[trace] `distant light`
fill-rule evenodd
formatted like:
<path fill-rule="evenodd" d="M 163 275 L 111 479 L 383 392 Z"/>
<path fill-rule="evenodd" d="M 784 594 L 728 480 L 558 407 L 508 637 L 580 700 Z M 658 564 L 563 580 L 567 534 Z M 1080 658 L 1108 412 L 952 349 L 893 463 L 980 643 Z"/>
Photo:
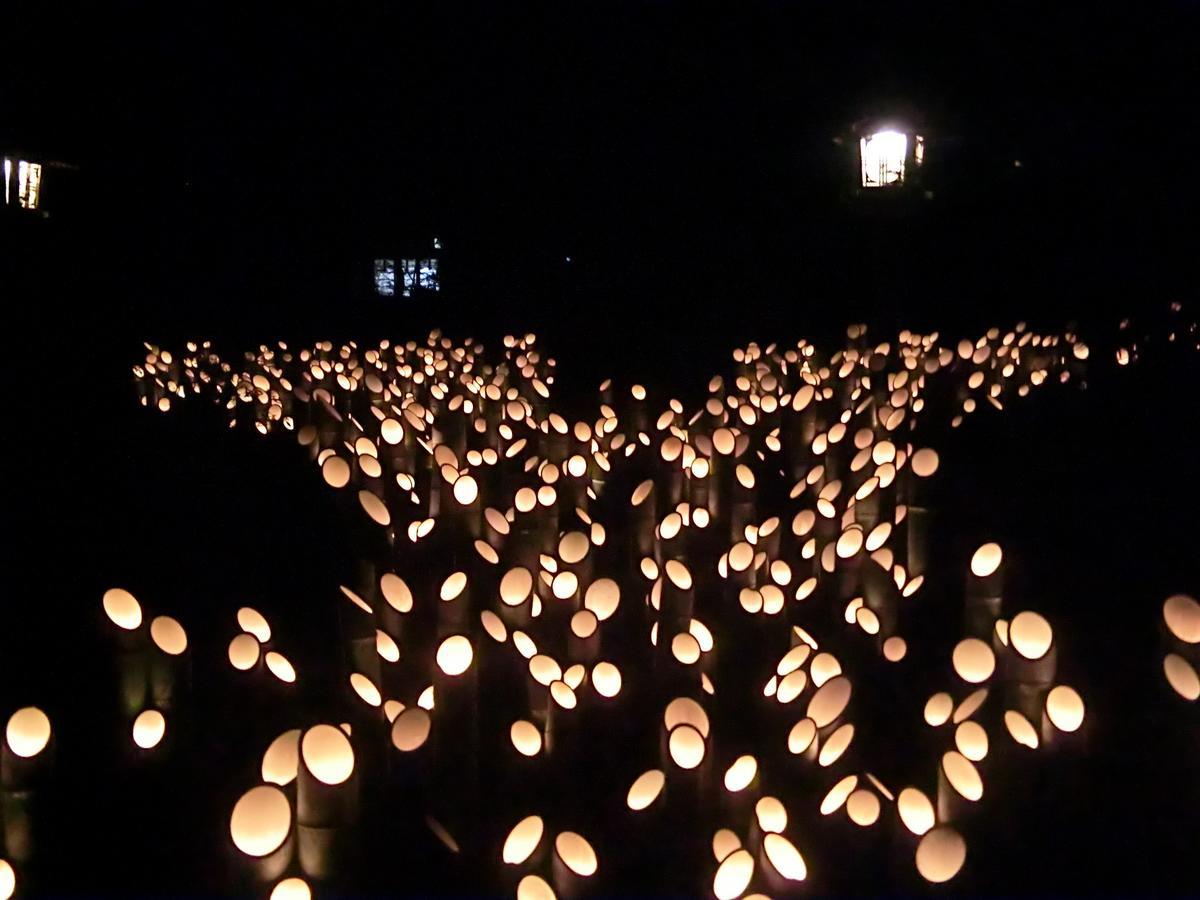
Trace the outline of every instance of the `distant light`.
<path fill-rule="evenodd" d="M 903 133 L 891 130 L 885 130 L 861 139 L 860 146 L 863 187 L 877 187 L 903 184 L 905 173 L 905 161 L 907 153 L 907 136 Z"/>
<path fill-rule="evenodd" d="M 381 296 L 395 296 L 395 259 L 374 259 L 374 280 L 376 293 Z"/>
<path fill-rule="evenodd" d="M 18 164 L 18 198 L 20 206 L 27 209 L 36 209 L 39 203 L 42 174 L 42 164 L 32 163 L 22 160 Z M 10 164 L 6 162 L 6 169 L 10 169 Z"/>
<path fill-rule="evenodd" d="M 433 237 L 433 245 L 434 249 L 442 249 L 442 243 L 438 237 Z"/>

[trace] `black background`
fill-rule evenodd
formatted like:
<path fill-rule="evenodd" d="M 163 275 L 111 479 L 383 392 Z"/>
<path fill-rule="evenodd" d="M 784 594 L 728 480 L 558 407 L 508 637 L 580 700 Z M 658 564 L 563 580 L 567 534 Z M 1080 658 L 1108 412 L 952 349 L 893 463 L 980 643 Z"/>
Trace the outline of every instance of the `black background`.
<path fill-rule="evenodd" d="M 1152 323 L 1172 298 L 1195 308 L 1195 5 L 895 4 L 660 4 L 386 4 L 231 10 L 210 4 L 39 6 L 28 30 L 6 22 L 0 144 L 79 165 L 45 220 L 6 216 L 2 235 L 7 435 L 5 624 L 0 629 L 3 708 L 43 704 L 56 725 L 59 764 L 41 821 L 43 852 L 33 879 L 46 893 L 207 894 L 228 889 L 220 843 L 226 816 L 258 753 L 227 671 L 211 672 L 196 715 L 197 754 L 175 754 L 158 770 L 129 760 L 100 634 L 99 595 L 115 583 L 184 620 L 198 645 L 219 656 L 234 609 L 251 602 L 292 632 L 296 655 L 320 667 L 330 603 L 351 556 L 328 498 L 285 445 L 220 432 L 202 414 L 156 417 L 136 409 L 128 373 L 142 342 L 214 336 L 228 354 L 276 337 L 419 336 L 433 324 L 494 340 L 507 330 L 538 330 L 561 363 L 564 393 L 580 398 L 609 373 L 693 397 L 738 340 L 836 336 L 848 321 L 867 320 L 881 336 L 899 323 L 963 334 L 1024 319 L 1050 329 L 1076 318 L 1099 347 L 1088 390 L 1053 389 L 1000 416 L 981 415 L 944 445 L 937 558 L 949 586 L 977 544 L 995 537 L 1019 563 L 1022 600 L 1050 615 L 1063 642 L 1061 672 L 1083 691 L 1094 725 L 1084 746 L 1033 760 L 971 835 L 971 864 L 954 888 L 961 893 L 1194 893 L 1198 736 L 1195 714 L 1165 691 L 1156 640 L 1157 607 L 1170 591 L 1196 592 L 1195 360 L 1156 336 L 1139 370 L 1116 371 L 1107 341 L 1121 316 Z M 860 117 L 902 109 L 918 117 L 930 141 L 928 202 L 865 206 L 846 194 L 857 173 L 831 139 Z M 419 304 L 369 295 L 369 260 L 397 241 L 439 235 L 447 247 L 443 294 Z M 816 831 L 804 847 L 811 866 L 838 860 L 838 892 L 904 893 L 850 838 Z M 424 888 L 480 884 L 422 847 L 407 856 L 378 837 L 398 867 L 423 865 Z M 635 872 L 652 893 L 677 884 L 670 872 L 710 863 L 685 859 Z M 391 862 L 368 877 L 387 884 Z"/>

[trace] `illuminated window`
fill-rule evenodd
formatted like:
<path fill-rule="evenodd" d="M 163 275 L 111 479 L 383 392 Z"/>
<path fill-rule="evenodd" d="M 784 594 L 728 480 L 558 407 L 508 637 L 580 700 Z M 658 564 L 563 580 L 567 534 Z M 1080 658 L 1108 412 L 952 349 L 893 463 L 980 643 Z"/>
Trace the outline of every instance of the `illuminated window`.
<path fill-rule="evenodd" d="M 438 279 L 438 259 L 421 259 L 419 275 L 419 286 L 423 289 L 435 291 L 439 290 Z"/>
<path fill-rule="evenodd" d="M 12 161 L 8 158 L 4 158 L 3 162 L 5 203 L 7 206 L 10 202 L 10 187 L 12 168 Z"/>
<path fill-rule="evenodd" d="M 920 167 L 923 163 L 925 144 L 924 139 L 921 135 L 915 136 L 914 157 L 915 164 Z"/>
<path fill-rule="evenodd" d="M 403 259 L 401 261 L 403 280 L 403 296 L 408 297 L 412 296 L 413 289 L 417 286 L 417 260 L 413 259 Z"/>
<path fill-rule="evenodd" d="M 18 196 L 21 207 L 34 210 L 38 207 L 42 169 L 42 165 L 21 160 L 18 165 Z M 6 171 L 10 165 L 6 160 Z"/>
<path fill-rule="evenodd" d="M 374 264 L 374 277 L 376 293 L 382 296 L 394 296 L 396 287 L 395 280 L 395 259 L 375 259 Z"/>
<path fill-rule="evenodd" d="M 907 149 L 907 135 L 894 131 L 882 131 L 861 139 L 860 143 L 862 166 L 862 187 L 897 186 L 903 184 Z"/>

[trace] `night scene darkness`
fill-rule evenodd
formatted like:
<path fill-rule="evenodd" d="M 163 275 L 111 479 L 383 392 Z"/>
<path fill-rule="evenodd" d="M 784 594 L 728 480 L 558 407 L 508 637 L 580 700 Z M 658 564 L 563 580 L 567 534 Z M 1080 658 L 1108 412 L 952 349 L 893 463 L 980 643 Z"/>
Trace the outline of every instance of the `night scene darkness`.
<path fill-rule="evenodd" d="M 1200 3 L 1184 0 L 1143 3 L 421 2 L 335 4 L 51 3 L 5 7 L 0 72 L 0 295 L 5 299 L 5 572 L 0 628 L 0 897 L 505 898 L 1130 897 L 1200 895 L 1200 106 Z"/>

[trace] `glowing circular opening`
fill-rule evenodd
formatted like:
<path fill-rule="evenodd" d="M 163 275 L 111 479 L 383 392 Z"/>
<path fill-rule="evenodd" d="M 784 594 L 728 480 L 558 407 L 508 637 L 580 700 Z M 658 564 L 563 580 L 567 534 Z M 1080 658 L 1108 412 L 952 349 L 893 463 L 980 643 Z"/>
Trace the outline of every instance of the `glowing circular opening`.
<path fill-rule="evenodd" d="M 265 643 L 271 640 L 271 630 L 265 617 L 255 609 L 247 607 L 238 609 L 237 616 L 238 624 L 242 631 L 253 635 L 260 643 Z"/>
<path fill-rule="evenodd" d="M 113 588 L 106 591 L 103 596 L 103 607 L 106 614 L 111 621 L 119 627 L 126 630 L 133 630 L 139 627 L 142 621 L 142 611 L 139 603 L 129 591 L 119 588 Z"/>
<path fill-rule="evenodd" d="M 501 580 L 500 589 L 501 600 L 508 606 L 517 606 L 524 602 L 532 592 L 533 584 L 533 577 L 527 568 L 517 567 L 508 571 Z"/>
<path fill-rule="evenodd" d="M 881 806 L 878 796 L 867 789 L 859 788 L 848 797 L 846 805 L 849 818 L 856 824 L 862 827 L 868 827 L 874 824 L 879 818 Z"/>
<path fill-rule="evenodd" d="M 975 721 L 964 721 L 958 725 L 955 731 L 955 745 L 960 753 L 973 763 L 983 760 L 987 755 L 989 747 L 989 740 L 985 729 Z"/>
<path fill-rule="evenodd" d="M 299 764 L 299 748 L 302 729 L 291 729 L 283 733 L 273 740 L 264 754 L 261 771 L 263 781 L 284 787 L 296 778 Z"/>
<path fill-rule="evenodd" d="M 1169 684 L 1178 695 L 1189 701 L 1194 701 L 1200 698 L 1200 676 L 1192 665 L 1183 657 L 1173 653 L 1165 655 L 1163 663 L 1164 673 Z"/>
<path fill-rule="evenodd" d="M 402 578 L 392 573 L 385 573 L 380 580 L 381 590 L 388 605 L 400 613 L 409 613 L 413 606 L 413 598 L 409 588 Z"/>
<path fill-rule="evenodd" d="M 1163 604 L 1163 618 L 1170 632 L 1178 639 L 1189 644 L 1200 643 L 1200 604 L 1194 599 L 1185 595 L 1180 594 L 1169 597 Z"/>
<path fill-rule="evenodd" d="M 807 872 L 806 864 L 798 849 L 786 838 L 777 833 L 770 833 L 763 838 L 763 847 L 770 865 L 785 879 L 792 881 L 802 881 L 806 878 Z"/>
<path fill-rule="evenodd" d="M 978 684 L 990 678 L 995 669 L 995 658 L 990 646 L 980 639 L 974 638 L 966 638 L 958 643 L 954 649 L 952 656 L 954 671 L 965 681 L 972 684 Z"/>
<path fill-rule="evenodd" d="M 175 656 L 183 654 L 187 647 L 187 638 L 186 633 L 180 623 L 172 617 L 166 616 L 158 616 L 152 620 L 150 628 L 151 637 L 155 644 L 166 654 Z"/>
<path fill-rule="evenodd" d="M 291 827 L 291 807 L 287 797 L 278 787 L 271 785 L 262 785 L 248 790 L 237 802 L 230 818 L 230 833 L 235 846 L 243 853 L 252 857 L 264 857 L 278 849 L 285 842 Z"/>
<path fill-rule="evenodd" d="M 301 741 L 301 757 L 309 772 L 320 781 L 329 785 L 337 785 L 346 781 L 354 770 L 354 754 L 350 743 L 346 735 L 340 728 L 324 724 L 315 726 L 306 732 Z"/>
<path fill-rule="evenodd" d="M 934 809 L 931 801 L 922 791 L 913 787 L 907 787 L 899 793 L 897 800 L 897 809 L 902 822 L 913 835 L 922 836 L 935 826 L 936 819 Z"/>
<path fill-rule="evenodd" d="M 818 762 L 823 768 L 831 765 L 841 757 L 852 742 L 856 730 L 852 723 L 845 723 L 836 729 L 829 737 L 821 747 L 818 756 Z"/>
<path fill-rule="evenodd" d="M 743 894 L 751 881 L 754 869 L 754 859 L 746 849 L 738 849 L 729 854 L 721 863 L 714 878 L 713 891 L 718 900 L 735 900 Z"/>
<path fill-rule="evenodd" d="M 626 800 L 628 808 L 634 811 L 640 811 L 646 809 L 657 799 L 665 784 L 665 773 L 657 769 L 652 769 L 641 774 L 634 782 L 629 789 Z"/>
<path fill-rule="evenodd" d="M 350 683 L 352 688 L 359 697 L 370 706 L 379 707 L 382 702 L 382 697 L 378 688 L 367 676 L 357 672 L 350 675 Z"/>
<path fill-rule="evenodd" d="M 544 832 L 544 824 L 542 818 L 536 815 L 532 815 L 523 819 L 511 830 L 506 839 L 502 851 L 502 862 L 511 865 L 520 865 L 526 862 L 536 849 L 540 842 Z"/>
<path fill-rule="evenodd" d="M 1041 659 L 1049 650 L 1053 639 L 1053 632 L 1047 620 L 1037 613 L 1030 611 L 1025 611 L 1016 615 L 1009 624 L 1008 633 L 1010 645 L 1022 656 L 1030 660 Z"/>
<path fill-rule="evenodd" d="M 530 874 L 523 877 L 517 886 L 517 900 L 557 900 L 555 893 L 549 885 L 539 876 Z"/>
<path fill-rule="evenodd" d="M 1002 548 L 996 543 L 986 543 L 977 549 L 972 557 L 970 565 L 971 571 L 976 577 L 986 577 L 994 573 L 999 567 L 1003 558 Z"/>
<path fill-rule="evenodd" d="M 895 635 L 886 639 L 883 645 L 883 654 L 886 660 L 894 663 L 903 660 L 907 652 L 907 644 L 904 638 L 897 635 Z"/>
<path fill-rule="evenodd" d="M 932 883 L 941 883 L 951 880 L 961 869 L 966 859 L 966 844 L 960 834 L 950 827 L 942 826 L 928 831 L 923 837 L 917 848 L 915 859 L 917 870 L 924 879 Z"/>
<path fill-rule="evenodd" d="M 290 877 L 279 882 L 272 891 L 269 900 L 311 900 L 312 896 L 310 886 L 300 877 Z"/>
<path fill-rule="evenodd" d="M 786 810 L 782 803 L 778 798 L 770 796 L 764 796 L 755 804 L 755 815 L 760 828 L 766 833 L 776 833 L 781 832 L 786 828 L 788 818 Z"/>
<path fill-rule="evenodd" d="M 1058 685 L 1051 690 L 1047 696 L 1046 703 L 1046 709 L 1047 715 L 1053 725 L 1059 730 L 1065 732 L 1074 732 L 1081 726 L 1085 715 L 1085 707 L 1081 697 L 1072 687 L 1065 685 Z"/>
<path fill-rule="evenodd" d="M 758 765 L 756 759 L 750 755 L 742 755 L 726 771 L 724 777 L 724 785 L 727 790 L 734 793 L 742 791 L 752 782 L 758 771 Z"/>
<path fill-rule="evenodd" d="M 560 860 L 575 874 L 581 877 L 591 877 L 597 870 L 598 866 L 596 854 L 588 841 L 576 832 L 564 831 L 557 835 L 555 842 L 555 850 Z"/>
<path fill-rule="evenodd" d="M 820 806 L 820 815 L 827 816 L 840 809 L 857 786 L 858 776 L 853 774 L 844 777 L 833 786 L 823 799 Z"/>
<path fill-rule="evenodd" d="M 244 633 L 235 637 L 230 643 L 228 649 L 228 658 L 234 668 L 243 671 L 249 670 L 257 663 L 260 653 L 260 646 L 258 641 L 252 634 Z"/>
<path fill-rule="evenodd" d="M 132 734 L 134 742 L 139 748 L 150 749 L 158 745 L 165 734 L 166 726 L 165 718 L 159 710 L 149 709 L 140 713 L 133 723 Z"/>
<path fill-rule="evenodd" d="M 420 748 L 426 741 L 431 729 L 431 719 L 427 711 L 419 707 L 412 707 L 404 710 L 393 721 L 391 732 L 391 739 L 394 746 L 402 752 L 412 752 Z"/>
<path fill-rule="evenodd" d="M 518 752 L 527 757 L 534 757 L 540 752 L 542 745 L 542 734 L 533 723 L 525 720 L 518 720 L 510 727 L 510 738 L 514 747 Z"/>
<path fill-rule="evenodd" d="M 458 676 L 467 671 L 473 661 L 473 651 L 470 641 L 463 635 L 454 635 L 447 638 L 439 645 L 436 655 L 436 660 L 439 667 L 447 676 Z"/>
<path fill-rule="evenodd" d="M 852 690 L 850 681 L 845 677 L 839 675 L 824 683 L 813 696 L 808 705 L 807 716 L 815 722 L 818 728 L 823 728 L 835 721 L 845 709 L 849 701 Z"/>
<path fill-rule="evenodd" d="M 688 770 L 696 768 L 703 761 L 706 751 L 704 738 L 698 730 L 689 724 L 680 724 L 670 731 L 668 744 L 671 758 L 679 767 Z"/>
<path fill-rule="evenodd" d="M 294 668 L 290 661 L 281 654 L 275 651 L 269 651 L 265 656 L 265 663 L 269 671 L 280 680 L 286 683 L 295 683 L 297 675 Z"/>
<path fill-rule="evenodd" d="M 592 683 L 599 694 L 604 697 L 611 698 L 618 695 L 622 686 L 622 677 L 618 668 L 612 662 L 602 661 L 595 666 L 592 671 Z"/>
<path fill-rule="evenodd" d="M 51 738 L 51 724 L 47 715 L 39 708 L 31 706 L 19 709 L 10 716 L 6 729 L 6 739 L 9 747 L 14 754 L 23 758 L 30 758 L 36 756 L 44 750 Z"/>

